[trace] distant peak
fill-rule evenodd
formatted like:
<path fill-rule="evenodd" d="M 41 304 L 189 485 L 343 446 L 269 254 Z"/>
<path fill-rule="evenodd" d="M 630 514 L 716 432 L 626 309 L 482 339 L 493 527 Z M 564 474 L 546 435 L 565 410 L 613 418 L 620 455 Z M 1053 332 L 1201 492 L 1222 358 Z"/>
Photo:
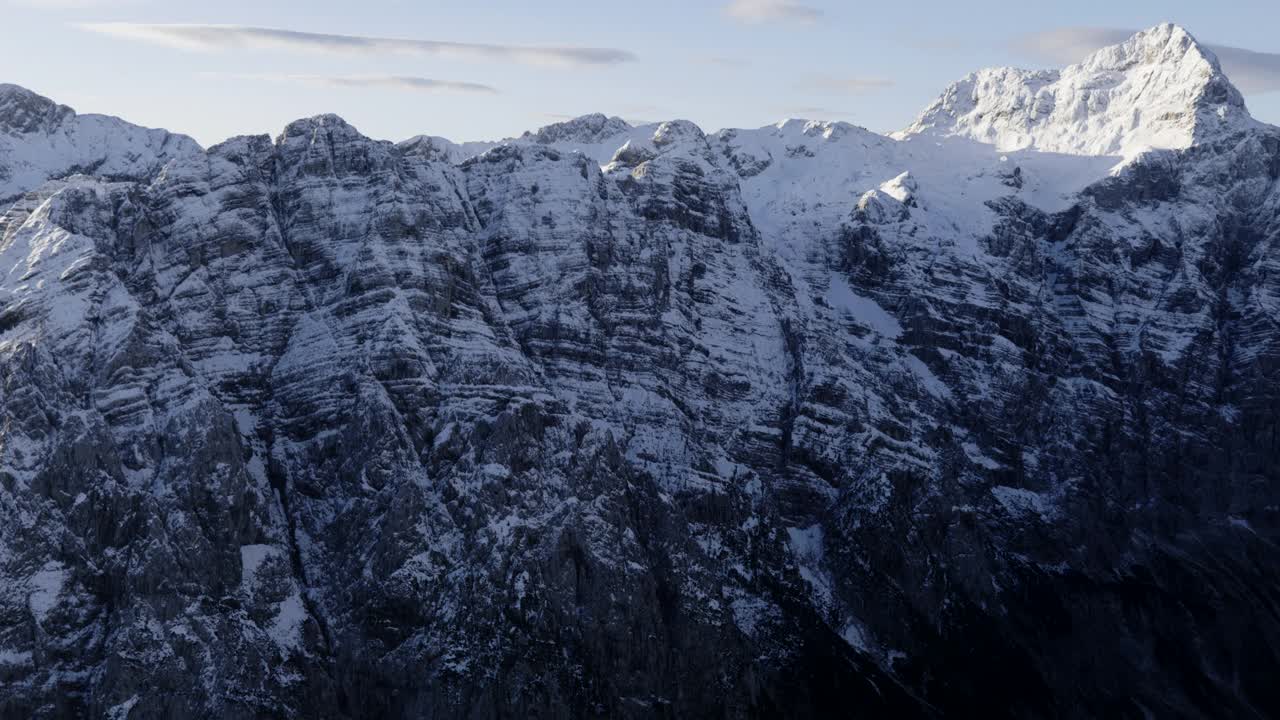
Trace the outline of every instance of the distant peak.
<path fill-rule="evenodd" d="M 458 144 L 442 137 L 427 135 L 417 135 L 398 144 L 399 148 L 404 152 L 418 155 L 431 159 L 454 161 L 458 154 Z"/>
<path fill-rule="evenodd" d="M 562 142 L 597 143 L 632 129 L 630 124 L 618 117 L 610 117 L 600 113 L 593 113 L 546 126 L 533 133 L 526 132 L 524 137 L 540 144 L 548 144 Z"/>
<path fill-rule="evenodd" d="M 337 114 L 327 113 L 297 120 L 287 125 L 279 140 L 284 142 L 297 137 L 312 137 L 321 132 L 331 135 L 356 138 L 364 136 L 354 127 Z"/>
<path fill-rule="evenodd" d="M 1202 106 L 1227 106 L 1244 112 L 1245 103 L 1242 95 L 1224 73 L 1216 55 L 1197 41 L 1189 32 L 1180 26 L 1166 23 L 1137 33 L 1126 42 L 1098 50 L 1077 67 L 1095 72 L 1102 71 L 1124 72 L 1139 67 L 1153 67 L 1168 72 L 1167 79 L 1184 81 L 1179 89 L 1194 93 L 1193 97 L 1186 98 L 1190 103 Z"/>
<path fill-rule="evenodd" d="M 685 140 L 705 140 L 705 135 L 699 126 L 689 120 L 673 120 L 661 123 L 655 131 L 652 140 L 655 146 L 664 147 Z"/>
<path fill-rule="evenodd" d="M 1147 62 L 1181 62 L 1187 53 L 1193 52 L 1205 57 L 1212 57 L 1212 53 L 1201 46 L 1191 33 L 1181 26 L 1171 23 L 1164 23 L 1136 33 L 1123 43 L 1098 51 L 1094 55 L 1106 54 L 1110 51 L 1117 51 L 1123 55 L 1143 54 Z"/>
<path fill-rule="evenodd" d="M 28 96 L 41 97 L 32 91 L 19 85 L 7 83 L 0 83 L 0 100 L 6 99 L 12 97 Z"/>
<path fill-rule="evenodd" d="M 1190 33 L 1180 26 L 1172 24 L 1163 24 L 1137 33 L 1122 43 L 1106 47 L 1096 51 L 1073 68 L 1090 71 L 1109 71 L 1124 72 L 1140 66 L 1170 68 L 1187 67 L 1207 82 L 1219 78 L 1226 79 L 1216 56 L 1213 52 L 1201 45 Z"/>
<path fill-rule="evenodd" d="M 18 85 L 8 84 L 0 84 L 0 132 L 11 134 L 24 134 L 42 131 L 48 131 L 75 114 L 74 110 Z"/>
<path fill-rule="evenodd" d="M 0 101 L 8 102 L 13 101 L 35 101 L 53 104 L 53 101 L 30 90 L 19 85 L 7 83 L 0 83 Z"/>
<path fill-rule="evenodd" d="M 1129 38 L 1126 42 L 1114 47 L 1121 47 L 1162 48 L 1173 47 L 1181 52 L 1194 46 L 1198 47 L 1198 43 L 1188 30 L 1176 23 L 1161 23 L 1147 29 L 1139 31 Z"/>
<path fill-rule="evenodd" d="M 1096 51 L 1081 62 L 1058 71 L 1031 71 L 1008 68 L 986 69 L 970 75 L 949 87 L 900 137 L 923 134 L 964 137 L 997 146 L 1002 152 L 1028 148 L 1070 154 L 1131 156 L 1148 149 L 1181 149 L 1252 123 L 1241 94 L 1224 75 L 1216 56 L 1179 25 L 1163 24 L 1135 34 L 1123 42 Z"/>
<path fill-rule="evenodd" d="M 774 128 L 779 132 L 785 134 L 798 134 L 810 138 L 820 138 L 824 140 L 839 140 L 851 132 L 866 131 L 858 126 L 843 121 L 813 120 L 798 118 L 788 118 L 774 124 Z"/>

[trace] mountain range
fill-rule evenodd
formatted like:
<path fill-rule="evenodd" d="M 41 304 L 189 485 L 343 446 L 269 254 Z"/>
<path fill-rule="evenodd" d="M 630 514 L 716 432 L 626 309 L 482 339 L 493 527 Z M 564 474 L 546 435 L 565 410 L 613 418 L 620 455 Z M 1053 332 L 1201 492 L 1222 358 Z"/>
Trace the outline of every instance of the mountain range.
<path fill-rule="evenodd" d="M 426 135 L 397 144 L 369 139 L 334 114 L 295 121 L 278 136 L 241 136 L 206 149 L 185 136 L 75 111 L 17 86 L 0 85 L 0 716 L 29 718 L 964 717 L 1270 717 L 1280 708 L 1280 129 L 1254 120 L 1214 56 L 1181 27 L 1162 24 L 1060 71 L 982 70 L 950 86 L 910 127 L 886 137 L 847 123 L 801 121 L 709 134 L 686 120 L 639 126 L 602 115 L 585 116 L 500 142 L 459 144 Z"/>

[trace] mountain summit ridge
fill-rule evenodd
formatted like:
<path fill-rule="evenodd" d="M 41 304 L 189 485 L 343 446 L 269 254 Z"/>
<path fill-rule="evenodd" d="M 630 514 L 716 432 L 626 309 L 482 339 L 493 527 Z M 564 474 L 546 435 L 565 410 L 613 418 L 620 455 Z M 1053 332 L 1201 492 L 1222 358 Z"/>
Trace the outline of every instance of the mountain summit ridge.
<path fill-rule="evenodd" d="M 51 129 L 67 118 L 75 114 L 73 110 L 20 86 L 11 84 L 0 84 L 0 131 L 9 134 L 22 134 Z"/>
<path fill-rule="evenodd" d="M 906 128 L 886 135 L 899 141 L 918 136 L 959 137 L 994 146 L 1001 151 L 1036 150 L 1044 152 L 1129 158 L 1151 149 L 1182 149 L 1260 124 L 1250 116 L 1241 93 L 1223 72 L 1215 55 L 1182 27 L 1168 22 L 1137 33 L 1124 42 L 1097 50 L 1081 62 L 1060 70 L 1026 70 L 1009 67 L 982 68 L 951 85 Z M 635 139 L 638 128 L 658 129 L 660 122 L 634 127 L 619 117 L 590 112 L 500 141 L 457 142 L 437 137 L 432 138 L 456 163 L 504 143 L 523 142 L 567 146 L 599 145 L 624 136 Z M 83 118 L 155 133 L 110 116 L 77 114 L 73 109 L 16 85 L 0 85 L 0 126 L 12 134 L 52 132 L 65 123 Z M 326 123 L 354 130 L 342 117 L 329 113 L 288 123 L 288 129 Z M 400 143 L 409 145 L 429 136 L 419 136 Z M 799 120 L 782 120 L 777 128 Z M 848 123 L 825 123 L 828 128 Z"/>
<path fill-rule="evenodd" d="M 1002 150 L 1032 149 L 1049 152 L 1130 157 L 1149 149 L 1182 149 L 1255 124 L 1241 95 L 1223 72 L 1217 58 L 1182 27 L 1166 23 L 1138 33 L 1123 43 L 1100 49 L 1081 62 L 1061 70 L 1028 71 L 1011 68 L 993 68 L 979 71 L 950 86 L 911 126 L 896 135 L 960 136 L 995 145 Z"/>

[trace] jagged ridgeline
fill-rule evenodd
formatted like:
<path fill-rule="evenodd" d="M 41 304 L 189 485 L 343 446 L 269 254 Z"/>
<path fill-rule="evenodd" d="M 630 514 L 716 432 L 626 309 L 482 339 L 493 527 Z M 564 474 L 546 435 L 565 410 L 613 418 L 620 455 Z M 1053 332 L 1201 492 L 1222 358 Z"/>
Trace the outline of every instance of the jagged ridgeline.
<path fill-rule="evenodd" d="M 186 137 L 73 111 L 20 88 L 0 85 L 0 718 L 880 717 L 1256 717 L 1280 715 L 1280 522 L 1280 129 L 1255 122 L 1214 58 L 1180 28 L 1161 25 L 1060 72 L 982 71 L 954 85 L 905 132 L 885 137 L 848 124 L 795 121 L 710 135 L 682 120 L 640 127 L 592 115 L 500 143 L 462 144 L 423 136 L 397 145 L 368 139 L 334 115 L 299 120 L 277 137 L 239 137 L 205 150 Z"/>

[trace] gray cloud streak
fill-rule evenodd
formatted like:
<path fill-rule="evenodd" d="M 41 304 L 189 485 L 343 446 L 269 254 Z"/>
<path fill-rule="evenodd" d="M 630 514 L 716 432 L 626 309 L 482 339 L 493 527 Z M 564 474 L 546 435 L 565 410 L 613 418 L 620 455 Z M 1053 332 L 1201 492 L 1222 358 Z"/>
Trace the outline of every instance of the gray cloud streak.
<path fill-rule="evenodd" d="M 499 91 L 491 86 L 472 82 L 440 80 L 415 76 L 389 75 L 361 75 L 339 76 L 284 74 L 204 73 L 206 77 L 275 82 L 300 83 L 337 87 L 361 88 L 368 87 L 377 87 L 426 92 L 445 92 L 491 94 L 495 94 Z"/>
<path fill-rule="evenodd" d="M 1058 29 L 1027 35 L 1017 39 L 1014 44 L 1015 48 L 1045 61 L 1060 65 L 1078 62 L 1091 53 L 1103 47 L 1122 43 L 1138 31 L 1124 29 L 1077 27 Z M 1280 90 L 1280 53 L 1260 52 L 1226 45 L 1204 44 L 1206 48 L 1217 56 L 1225 73 L 1240 90 L 1246 93 L 1259 93 Z"/>
<path fill-rule="evenodd" d="M 446 56 L 466 59 L 550 65 L 581 66 L 612 65 L 636 60 L 636 56 L 628 51 L 606 48 L 503 45 L 313 33 L 279 29 L 232 25 L 157 24 L 110 22 L 80 24 L 81 28 L 93 32 L 133 40 L 192 50 L 257 49 L 278 49 L 295 51 L 405 54 Z"/>

